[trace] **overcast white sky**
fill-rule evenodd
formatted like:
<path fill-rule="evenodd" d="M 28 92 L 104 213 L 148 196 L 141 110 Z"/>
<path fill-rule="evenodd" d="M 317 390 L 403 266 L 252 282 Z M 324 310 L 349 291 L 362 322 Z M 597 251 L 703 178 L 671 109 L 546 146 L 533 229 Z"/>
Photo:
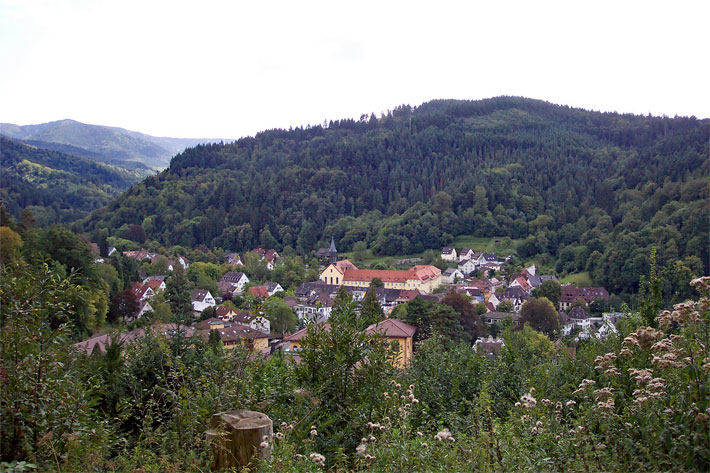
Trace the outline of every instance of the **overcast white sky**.
<path fill-rule="evenodd" d="M 324 119 L 357 118 L 363 113 L 380 113 L 401 104 L 416 105 L 435 98 L 478 99 L 501 95 L 519 95 L 594 110 L 710 117 L 708 25 L 710 20 L 710 1 L 510 1 L 414 2 L 376 1 L 340 2 L 252 1 L 0 0 L 0 122 L 27 124 L 69 118 L 87 123 L 117 126 L 158 136 L 239 138 L 264 129 L 322 123 Z"/>

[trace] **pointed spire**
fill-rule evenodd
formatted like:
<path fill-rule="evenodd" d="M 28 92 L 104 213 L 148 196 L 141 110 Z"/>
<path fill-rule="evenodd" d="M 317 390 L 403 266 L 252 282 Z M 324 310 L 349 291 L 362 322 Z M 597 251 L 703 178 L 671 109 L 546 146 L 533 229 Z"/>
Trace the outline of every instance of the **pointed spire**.
<path fill-rule="evenodd" d="M 329 263 L 334 264 L 338 263 L 337 262 L 337 252 L 334 241 L 333 237 L 331 237 L 331 242 L 330 247 L 328 253 Z"/>

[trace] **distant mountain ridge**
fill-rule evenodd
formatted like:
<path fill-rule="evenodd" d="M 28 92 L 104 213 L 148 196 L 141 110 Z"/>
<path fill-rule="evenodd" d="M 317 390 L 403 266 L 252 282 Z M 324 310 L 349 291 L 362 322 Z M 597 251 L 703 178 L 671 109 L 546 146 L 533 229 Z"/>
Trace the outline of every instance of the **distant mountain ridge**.
<path fill-rule="evenodd" d="M 29 145 L 0 136 L 0 201 L 12 215 L 19 216 L 23 209 L 29 209 L 40 226 L 56 223 L 67 223 L 83 217 L 90 212 L 107 204 L 109 200 L 141 179 L 140 173 L 100 163 L 95 161 Z"/>
<path fill-rule="evenodd" d="M 187 148 L 200 144 L 222 141 L 217 139 L 154 137 L 149 135 L 116 127 L 85 124 L 74 120 L 66 119 L 46 123 L 22 126 L 8 123 L 0 123 L 0 135 L 35 146 L 78 156 L 139 172 L 144 175 L 152 174 L 167 167 L 172 157 Z"/>

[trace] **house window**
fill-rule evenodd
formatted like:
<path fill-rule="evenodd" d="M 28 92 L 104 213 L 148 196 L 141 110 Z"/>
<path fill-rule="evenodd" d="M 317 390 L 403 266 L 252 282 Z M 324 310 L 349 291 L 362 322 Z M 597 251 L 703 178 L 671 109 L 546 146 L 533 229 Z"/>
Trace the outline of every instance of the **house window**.
<path fill-rule="evenodd" d="M 339 277 L 336 277 L 336 285 L 339 284 Z"/>

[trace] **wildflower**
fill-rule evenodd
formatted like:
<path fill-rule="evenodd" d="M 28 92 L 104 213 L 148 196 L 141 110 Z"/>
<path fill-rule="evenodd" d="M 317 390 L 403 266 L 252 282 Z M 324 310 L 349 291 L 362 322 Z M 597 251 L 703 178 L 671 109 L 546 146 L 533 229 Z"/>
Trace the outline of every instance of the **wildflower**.
<path fill-rule="evenodd" d="M 451 437 L 448 437 L 448 440 L 453 443 L 454 441 L 455 443 L 455 439 L 452 435 Z"/>
<path fill-rule="evenodd" d="M 436 434 L 435 439 L 440 441 L 443 440 L 447 440 L 450 436 L 451 438 L 451 432 L 447 429 L 449 428 L 444 428 L 444 429 Z"/>
<path fill-rule="evenodd" d="M 388 392 L 384 392 L 383 395 L 386 400 L 388 400 L 390 397 Z"/>
<path fill-rule="evenodd" d="M 536 423 L 536 427 L 540 428 L 541 426 L 542 428 L 543 424 L 541 421 L 537 421 Z"/>
<path fill-rule="evenodd" d="M 428 444 L 427 443 L 423 443 L 422 442 L 421 447 L 426 448 L 428 447 Z"/>
<path fill-rule="evenodd" d="M 421 438 L 422 436 L 423 438 L 423 433 L 419 431 L 417 431 L 416 434 L 416 436 Z"/>
<path fill-rule="evenodd" d="M 535 406 L 537 403 L 536 399 L 532 396 L 533 392 L 533 389 L 531 389 L 531 392 L 527 394 L 522 396 L 521 399 L 523 407 L 527 408 L 531 408 Z"/>
<path fill-rule="evenodd" d="M 268 448 L 269 446 L 268 442 L 263 441 L 260 443 L 260 447 L 263 448 Z"/>
<path fill-rule="evenodd" d="M 605 374 L 610 376 L 613 375 L 617 376 L 621 374 L 620 373 L 619 370 L 615 367 L 611 367 L 604 371 Z"/>
<path fill-rule="evenodd" d="M 318 434 L 317 430 L 312 426 L 310 431 L 310 435 L 313 437 L 317 436 Z"/>
<path fill-rule="evenodd" d="M 385 425 L 381 425 L 379 429 L 381 431 L 385 431 L 386 427 Z"/>
<path fill-rule="evenodd" d="M 556 410 L 561 410 L 563 406 L 563 404 L 559 401 L 558 401 L 555 406 Z"/>
<path fill-rule="evenodd" d="M 542 404 L 546 406 L 550 406 L 552 403 L 553 402 L 548 399 L 543 399 L 542 402 Z"/>
<path fill-rule="evenodd" d="M 369 438 L 369 442 L 374 442 L 376 441 L 376 437 L 372 435 Z"/>
<path fill-rule="evenodd" d="M 537 427 L 533 427 L 531 430 L 531 434 L 533 435 L 537 435 L 538 434 L 538 430 Z"/>
<path fill-rule="evenodd" d="M 584 391 L 588 386 L 592 386 L 596 384 L 595 380 L 583 379 L 582 383 L 578 384 L 578 389 L 573 392 L 573 396 L 580 393 Z"/>
<path fill-rule="evenodd" d="M 316 453 L 311 453 L 310 455 L 310 459 L 321 466 L 324 466 L 325 462 L 325 458 L 323 455 Z"/>
<path fill-rule="evenodd" d="M 637 383 L 642 386 L 647 384 L 652 378 L 652 373 L 653 373 L 651 369 L 643 369 L 639 370 L 632 368 L 628 369 L 630 375 L 635 378 Z"/>
<path fill-rule="evenodd" d="M 414 404 L 418 404 L 419 402 L 419 400 L 415 398 L 415 399 L 412 400 L 413 405 Z"/>
<path fill-rule="evenodd" d="M 602 450 L 606 449 L 606 445 L 602 443 L 598 443 L 596 446 L 597 451 L 598 450 Z"/>
<path fill-rule="evenodd" d="M 691 280 L 690 285 L 696 288 L 696 290 L 701 291 L 710 291 L 710 277 L 706 276 L 705 276 Z"/>
<path fill-rule="evenodd" d="M 613 388 L 609 387 L 605 387 L 600 389 L 593 391 L 594 396 L 598 399 L 603 401 L 609 398 L 613 395 Z"/>
<path fill-rule="evenodd" d="M 515 405 L 515 407 L 521 407 L 521 403 L 520 402 L 516 402 Z"/>
<path fill-rule="evenodd" d="M 367 448 L 367 446 L 363 443 L 361 443 L 356 449 L 356 453 L 361 456 L 364 454 Z"/>
<path fill-rule="evenodd" d="M 410 390 L 413 390 L 415 388 L 414 384 L 410 384 L 409 387 Z"/>
<path fill-rule="evenodd" d="M 396 389 L 400 389 L 401 388 L 401 384 L 397 383 L 395 385 Z"/>
<path fill-rule="evenodd" d="M 280 432 L 277 432 L 274 436 L 279 440 L 283 439 L 284 438 L 284 434 Z"/>
<path fill-rule="evenodd" d="M 362 439 L 361 437 L 361 441 L 362 443 L 366 443 L 368 442 L 368 438 L 367 437 L 363 437 Z"/>

